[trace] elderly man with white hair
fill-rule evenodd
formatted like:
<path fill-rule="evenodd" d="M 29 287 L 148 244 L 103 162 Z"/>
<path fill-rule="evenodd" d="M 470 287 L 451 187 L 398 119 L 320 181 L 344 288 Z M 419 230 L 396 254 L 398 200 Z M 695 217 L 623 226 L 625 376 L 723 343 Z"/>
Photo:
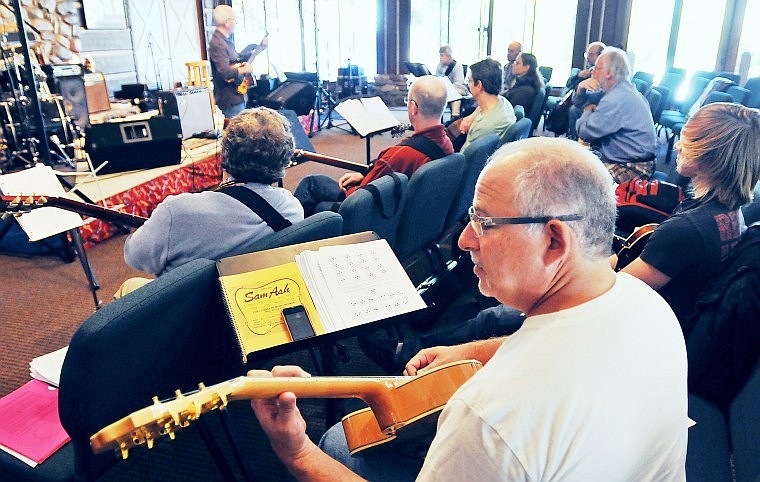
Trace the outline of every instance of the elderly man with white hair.
<path fill-rule="evenodd" d="M 601 159 L 609 170 L 616 182 L 621 183 L 637 177 L 649 177 L 653 174 L 656 149 L 656 137 L 653 120 L 648 102 L 630 81 L 631 71 L 628 57 L 624 51 L 616 48 L 606 48 L 598 58 L 591 77 L 578 84 L 578 89 L 588 92 L 603 91 L 603 95 L 597 104 L 593 103 L 585 105 L 583 113 L 576 123 L 577 136 L 598 150 Z"/>

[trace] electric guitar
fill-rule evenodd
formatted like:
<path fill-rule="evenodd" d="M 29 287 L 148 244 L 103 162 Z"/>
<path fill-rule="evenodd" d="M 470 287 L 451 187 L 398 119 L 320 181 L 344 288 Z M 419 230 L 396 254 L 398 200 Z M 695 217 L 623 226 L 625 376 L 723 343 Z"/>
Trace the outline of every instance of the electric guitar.
<path fill-rule="evenodd" d="M 642 253 L 647 241 L 659 224 L 651 223 L 639 227 L 632 233 L 625 238 L 615 235 L 613 241 L 613 249 L 616 253 L 618 258 L 614 271 L 620 271 L 638 257 Z"/>
<path fill-rule="evenodd" d="M 30 212 L 31 210 L 43 207 L 56 207 L 116 223 L 125 225 L 136 228 L 143 225 L 147 218 L 102 207 L 98 205 L 77 201 L 62 197 L 32 196 L 6 196 L 4 195 L 0 197 L 0 212 L 3 212 L 3 219 L 9 214 L 19 215 Z"/>
<path fill-rule="evenodd" d="M 256 84 L 250 72 L 243 75 L 228 80 L 229 83 L 237 82 L 237 93 L 242 95 L 247 93 L 249 87 Z M 262 39 L 262 43 L 258 45 L 254 48 L 246 62 L 236 62 L 231 65 L 235 68 L 238 68 L 245 63 L 251 63 L 259 53 L 263 52 L 267 48 L 268 44 L 264 43 Z M 263 39 L 267 39 L 269 33 L 267 33 Z"/>
<path fill-rule="evenodd" d="M 137 411 L 103 428 L 89 439 L 94 454 L 112 450 L 126 459 L 131 448 L 145 443 L 151 449 L 157 438 L 167 435 L 174 440 L 176 431 L 188 425 L 205 413 L 224 408 L 230 401 L 277 397 L 283 391 L 290 391 L 303 398 L 361 398 L 370 407 L 345 416 L 342 422 L 346 433 L 349 448 L 352 454 L 372 447 L 398 445 L 406 449 L 427 447 L 434 434 L 438 416 L 453 393 L 483 366 L 476 360 L 465 360 L 444 365 L 413 377 L 290 377 L 256 378 L 242 376 L 208 387 L 200 383 L 198 391 L 185 394 L 178 392 L 175 399 L 162 402 L 154 396 L 152 405 Z"/>
<path fill-rule="evenodd" d="M 355 162 L 329 156 L 299 149 L 295 149 L 289 168 L 299 164 L 299 161 L 314 161 L 340 168 L 358 172 L 365 175 L 371 170 L 371 166 Z"/>

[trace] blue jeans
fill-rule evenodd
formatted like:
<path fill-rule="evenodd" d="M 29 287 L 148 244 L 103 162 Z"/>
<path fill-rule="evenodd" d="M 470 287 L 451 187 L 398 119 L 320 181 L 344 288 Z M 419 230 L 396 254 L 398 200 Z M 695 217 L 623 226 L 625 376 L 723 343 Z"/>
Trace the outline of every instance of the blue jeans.
<path fill-rule="evenodd" d="M 389 451 L 380 453 L 369 451 L 350 456 L 344 431 L 341 423 L 337 423 L 326 431 L 319 442 L 319 446 L 322 450 L 357 474 L 372 482 L 402 482 L 415 480 L 423 464 L 423 459 Z"/>
<path fill-rule="evenodd" d="M 245 109 L 245 102 L 239 104 L 231 106 L 230 107 L 221 109 L 222 112 L 226 118 L 230 119 L 234 117 Z"/>

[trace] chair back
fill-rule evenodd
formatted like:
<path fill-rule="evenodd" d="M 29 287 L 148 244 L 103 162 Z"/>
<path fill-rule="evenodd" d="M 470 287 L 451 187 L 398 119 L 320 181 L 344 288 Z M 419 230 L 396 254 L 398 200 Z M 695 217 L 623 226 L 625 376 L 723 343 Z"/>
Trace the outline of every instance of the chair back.
<path fill-rule="evenodd" d="M 731 80 L 734 84 L 738 84 L 739 83 L 741 78 L 740 74 L 728 71 L 721 71 L 716 74 L 716 77 L 720 77 L 725 78 Z"/>
<path fill-rule="evenodd" d="M 514 125 L 510 126 L 505 135 L 503 144 L 516 141 L 521 139 L 525 139 L 529 137 L 532 129 L 532 124 L 531 120 L 526 118 L 519 119 Z"/>
<path fill-rule="evenodd" d="M 660 94 L 660 100 L 659 104 L 656 109 L 653 113 L 653 119 L 655 123 L 659 123 L 662 112 L 670 105 L 671 101 L 671 92 L 669 88 L 664 86 L 654 86 L 650 92 L 651 93 L 656 92 Z"/>
<path fill-rule="evenodd" d="M 702 104 L 703 106 L 709 104 L 719 102 L 723 102 L 734 103 L 734 98 L 726 92 L 714 91 L 709 93 Z"/>
<path fill-rule="evenodd" d="M 745 105 L 750 95 L 750 91 L 748 89 L 734 85 L 728 87 L 726 91 L 734 100 L 733 101 L 740 104 Z"/>
<path fill-rule="evenodd" d="M 465 166 L 461 181 L 446 219 L 445 227 L 450 227 L 459 220 L 464 218 L 469 207 L 472 203 L 476 183 L 479 175 L 489 158 L 497 148 L 499 141 L 499 136 L 496 134 L 489 134 L 478 139 L 469 145 L 465 151 L 463 151 Z"/>
<path fill-rule="evenodd" d="M 539 123 L 542 112 L 543 112 L 544 104 L 551 91 L 551 86 L 547 83 L 544 88 L 545 89 L 540 89 L 536 94 L 528 112 L 527 113 L 527 117 L 531 120 L 533 128 L 537 128 Z"/>
<path fill-rule="evenodd" d="M 652 85 L 654 81 L 654 75 L 650 73 L 642 71 L 636 71 L 632 77 L 632 79 L 638 79 L 643 81 L 650 85 Z"/>
<path fill-rule="evenodd" d="M 550 83 L 553 72 L 553 67 L 547 66 L 539 66 L 538 68 L 539 72 L 542 76 L 544 79 L 545 83 Z"/>
<path fill-rule="evenodd" d="M 341 235 L 343 224 L 343 218 L 337 213 L 329 211 L 323 211 L 315 214 L 301 221 L 279 231 L 270 234 L 247 246 L 245 250 L 237 254 L 242 254 L 296 244 L 324 239 Z"/>
<path fill-rule="evenodd" d="M 664 87 L 669 89 L 673 93 L 677 92 L 684 80 L 685 74 L 681 72 L 675 72 L 667 71 L 663 76 L 661 80 L 658 85 L 658 87 Z"/>
<path fill-rule="evenodd" d="M 711 79 L 701 76 L 695 74 L 692 78 L 690 82 L 689 92 L 680 105 L 678 110 L 683 114 L 688 114 L 690 109 L 697 101 L 697 100 L 708 85 Z"/>
<path fill-rule="evenodd" d="M 760 108 L 760 77 L 755 77 L 747 80 L 744 86 L 744 88 L 750 91 L 750 93 L 746 103 L 747 106 L 753 108 Z"/>
<path fill-rule="evenodd" d="M 635 79 L 635 78 L 631 80 L 631 81 L 639 92 L 643 95 L 646 96 L 651 88 L 651 84 L 641 79 Z"/>
<path fill-rule="evenodd" d="M 404 198 L 394 248 L 395 253 L 402 262 L 414 253 L 437 240 L 444 230 L 448 213 L 461 182 L 465 164 L 464 154 L 455 153 L 439 159 L 430 161 L 422 166 L 411 176 Z"/>
<path fill-rule="evenodd" d="M 341 203 L 338 213 L 343 219 L 343 227 L 342 234 L 350 234 L 368 231 L 373 231 L 380 237 L 387 240 L 389 245 L 393 246 L 400 217 L 402 200 L 408 184 L 408 177 L 402 173 L 394 173 L 394 175 L 385 175 L 356 190 Z M 371 193 L 375 189 L 376 194 Z"/>
<path fill-rule="evenodd" d="M 207 259 L 197 259 L 168 272 L 145 286 L 108 304 L 86 319 L 72 337 L 61 372 L 59 396 L 59 412 L 61 423 L 70 436 L 74 451 L 76 473 L 82 480 L 94 480 L 117 460 L 113 453 L 94 455 L 90 448 L 89 437 L 111 423 L 150 404 L 152 397 L 167 398 L 173 396 L 176 389 L 185 391 L 197 388 L 198 382 L 215 383 L 244 372 L 234 337 L 221 299 L 215 262 Z"/>
<path fill-rule="evenodd" d="M 660 113 L 662 109 L 661 105 L 662 103 L 662 96 L 660 92 L 656 90 L 652 89 L 646 95 L 647 101 L 648 101 L 654 122 L 657 123 L 659 118 L 655 118 L 659 109 Z"/>
<path fill-rule="evenodd" d="M 734 467 L 737 481 L 757 481 L 760 476 L 760 444 L 758 444 L 758 434 L 760 434 L 760 363 L 755 368 L 753 374 L 731 404 L 729 415 L 729 426 L 731 438 Z"/>

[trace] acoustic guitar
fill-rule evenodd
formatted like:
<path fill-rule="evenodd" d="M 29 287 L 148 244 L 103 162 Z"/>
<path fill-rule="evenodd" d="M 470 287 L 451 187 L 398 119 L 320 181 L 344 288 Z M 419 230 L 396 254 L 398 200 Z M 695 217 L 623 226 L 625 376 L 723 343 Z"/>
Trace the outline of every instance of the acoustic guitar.
<path fill-rule="evenodd" d="M 30 212 L 31 210 L 43 207 L 56 207 L 101 219 L 115 223 L 137 228 L 144 224 L 147 218 L 106 208 L 98 205 L 77 201 L 62 197 L 32 196 L 6 196 L 0 196 L 0 212 L 4 212 L 3 218 L 9 214 L 13 214 L 18 215 Z"/>
<path fill-rule="evenodd" d="M 131 448 L 144 444 L 151 449 L 156 439 L 166 435 L 173 439 L 176 431 L 188 425 L 205 413 L 224 408 L 230 401 L 275 397 L 286 390 L 304 398 L 360 398 L 370 407 L 343 417 L 343 424 L 351 453 L 395 443 L 407 448 L 422 446 L 433 438 L 438 416 L 453 393 L 483 366 L 476 360 L 466 360 L 444 365 L 414 377 L 292 377 L 254 378 L 242 376 L 208 387 L 200 383 L 198 391 L 185 394 L 178 391 L 175 399 L 162 402 L 154 396 L 152 405 L 137 411 L 103 428 L 89 439 L 94 454 L 112 450 L 126 459 Z"/>
<path fill-rule="evenodd" d="M 648 240 L 658 225 L 655 223 L 650 223 L 637 228 L 630 235 L 624 238 L 615 234 L 613 242 L 613 249 L 616 253 L 618 258 L 614 271 L 619 271 L 626 267 L 631 262 L 640 256 Z"/>

